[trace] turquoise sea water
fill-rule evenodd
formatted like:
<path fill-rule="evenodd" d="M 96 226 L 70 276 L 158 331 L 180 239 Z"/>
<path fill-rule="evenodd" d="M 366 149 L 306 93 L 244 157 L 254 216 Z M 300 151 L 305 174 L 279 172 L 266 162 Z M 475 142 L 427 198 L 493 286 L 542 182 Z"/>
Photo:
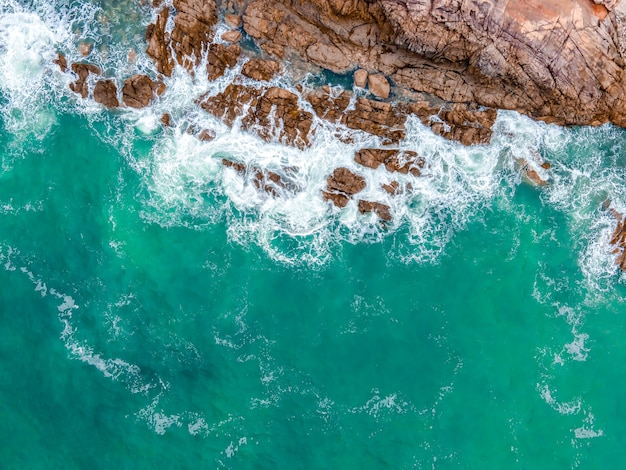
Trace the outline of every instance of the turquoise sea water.
<path fill-rule="evenodd" d="M 137 71 L 151 71 L 141 38 L 151 13 L 139 5 L 114 2 L 0 2 L 0 468 L 547 468 L 620 468 L 626 461 L 624 276 L 617 271 L 608 241 L 616 223 L 601 206 L 607 199 L 622 213 L 626 207 L 626 133 L 615 128 L 563 129 L 536 123 L 513 113 L 500 113 L 492 145 L 469 149 L 441 140 L 414 122 L 403 145 L 424 155 L 430 166 L 423 178 L 405 177 L 414 189 L 392 200 L 376 187 L 391 177 L 383 171 L 358 169 L 368 180 L 367 196 L 391 204 L 394 220 L 387 228 L 350 206 L 341 212 L 327 207 L 319 193 L 329 172 L 342 164 L 357 169 L 351 158 L 356 147 L 377 144 L 371 137 L 354 134 L 355 145 L 340 143 L 330 126 L 320 123 L 312 148 L 303 152 L 264 142 L 212 120 L 192 104 L 201 91 L 222 89 L 237 72 L 212 85 L 178 72 L 161 101 L 148 110 L 105 111 L 89 100 L 79 100 L 66 88 L 72 77 L 60 73 L 51 62 L 59 50 L 78 61 L 75 44 L 84 38 L 97 44 L 91 59 L 121 79 Z M 291 165 L 298 192 L 272 199 L 220 163 L 223 156 L 275 171 Z M 515 160 L 535 155 L 551 163 L 549 186 L 536 188 L 522 180 Z M 216 130 L 217 140 L 204 144 L 185 132 L 191 124 Z M 157 121 L 166 109 L 175 117 L 175 128 L 162 130 Z M 135 64 L 125 60 L 131 46 L 140 54 Z"/>

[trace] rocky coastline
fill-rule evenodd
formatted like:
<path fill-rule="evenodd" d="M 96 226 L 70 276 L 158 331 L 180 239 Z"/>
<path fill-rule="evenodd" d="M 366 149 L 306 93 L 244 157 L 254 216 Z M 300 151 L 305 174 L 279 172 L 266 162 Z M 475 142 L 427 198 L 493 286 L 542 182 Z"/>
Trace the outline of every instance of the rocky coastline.
<path fill-rule="evenodd" d="M 413 116 L 444 138 L 466 145 L 489 144 L 498 109 L 514 110 L 538 120 L 561 125 L 601 125 L 609 122 L 626 128 L 626 54 L 624 50 L 626 4 L 616 0 L 526 0 L 522 2 L 485 0 L 175 0 L 168 2 L 153 0 L 155 19 L 146 30 L 147 54 L 153 59 L 158 76 L 133 75 L 119 84 L 88 62 L 69 64 L 61 54 L 56 61 L 62 71 L 71 70 L 77 79 L 69 86 L 74 92 L 110 108 L 147 106 L 166 91 L 166 80 L 178 65 L 192 74 L 205 73 L 209 80 L 216 80 L 238 63 L 247 82 L 232 82 L 221 93 L 197 96 L 196 104 L 231 127 L 235 123 L 264 139 L 305 149 L 315 130 L 314 117 L 379 137 L 384 148 L 359 149 L 354 162 L 365 169 L 383 167 L 388 171 L 418 177 L 427 162 L 414 152 L 402 151 L 398 145 L 404 137 L 408 117 Z M 363 177 L 342 166 L 329 175 L 323 198 L 341 209 L 354 199 L 360 213 L 373 213 L 384 223 L 393 220 L 388 204 L 357 198 L 366 185 Z M 353 88 L 338 93 L 326 83 L 314 88 L 298 82 L 297 92 L 276 86 L 271 80 L 288 67 L 298 69 L 317 68 L 352 77 Z M 224 165 L 242 174 L 252 174 L 256 187 L 274 197 L 289 185 L 278 174 L 224 160 Z M 523 160 L 519 165 L 526 181 L 539 186 L 548 182 Z M 391 195 L 411 188 L 396 181 L 383 189 Z M 622 235 L 611 241 L 621 253 L 618 263 L 625 270 Z M 197 137 L 205 141 L 214 137 L 205 130 L 198 130 Z M 167 113 L 160 119 L 164 126 L 173 125 Z M 246 47 L 243 41 L 252 41 L 256 47 Z M 547 170 L 550 164 L 535 162 Z"/>

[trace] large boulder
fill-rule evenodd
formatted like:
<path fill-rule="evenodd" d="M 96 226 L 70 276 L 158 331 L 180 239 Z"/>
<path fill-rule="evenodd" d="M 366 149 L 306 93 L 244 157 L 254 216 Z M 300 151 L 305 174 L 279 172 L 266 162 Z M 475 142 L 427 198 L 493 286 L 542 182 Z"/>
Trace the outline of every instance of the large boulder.
<path fill-rule="evenodd" d="M 122 90 L 123 102 L 128 106 L 134 108 L 142 108 L 150 105 L 156 94 L 162 93 L 164 85 L 159 82 L 155 82 L 145 75 L 137 74 L 126 79 Z"/>
<path fill-rule="evenodd" d="M 113 80 L 101 80 L 96 83 L 93 91 L 94 101 L 104 105 L 106 107 L 111 108 L 115 108 L 119 107 L 119 101 L 117 97 L 117 86 Z"/>

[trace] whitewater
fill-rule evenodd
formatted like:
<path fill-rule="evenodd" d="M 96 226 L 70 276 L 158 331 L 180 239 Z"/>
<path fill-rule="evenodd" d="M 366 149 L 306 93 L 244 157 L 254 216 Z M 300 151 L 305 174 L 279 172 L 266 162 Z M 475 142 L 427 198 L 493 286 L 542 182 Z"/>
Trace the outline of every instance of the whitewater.
<path fill-rule="evenodd" d="M 137 72 L 157 76 L 142 38 L 155 13 L 141 2 L 0 0 L 0 316 L 3 326 L 0 336 L 0 467 L 5 468 L 107 468 L 132 462 L 138 467 L 323 468 L 607 468 L 625 461 L 623 389 L 625 275 L 619 271 L 609 241 L 618 222 L 605 206 L 626 214 L 626 133 L 616 127 L 563 128 L 534 121 L 511 111 L 499 111 L 491 144 L 466 147 L 439 137 L 413 117 L 398 148 L 415 151 L 427 161 L 420 177 L 360 167 L 354 161 L 355 150 L 383 145 L 379 138 L 315 118 L 311 146 L 303 150 L 263 140 L 236 124 L 231 128 L 203 111 L 195 100 L 204 93 L 217 94 L 234 82 L 259 85 L 240 76 L 241 62 L 216 81 L 176 68 L 163 95 L 148 108 L 108 110 L 68 89 L 75 77 L 53 63 L 60 51 L 71 62 L 89 61 L 120 82 Z M 329 205 L 321 196 L 328 176 L 340 165 L 361 174 L 368 183 L 362 197 L 389 205 L 393 220 L 383 225 L 375 214 L 360 214 L 354 201 L 342 210 Z M 279 190 L 276 197 L 257 188 L 252 178 L 222 165 L 223 158 L 281 175 L 295 190 Z M 302 109 L 311 109 L 296 87 L 300 71 L 289 69 L 271 82 L 298 94 Z M 351 79 L 319 74 L 305 77 L 310 84 L 330 79 L 334 90 L 351 89 Z M 549 182 L 544 187 L 531 184 L 520 161 Z M 393 197 L 380 187 L 395 179 L 403 190 Z M 207 129 L 217 137 L 208 143 L 197 138 L 198 129 Z M 87 60 L 79 54 L 79 43 L 94 44 Z M 172 115 L 172 127 L 160 124 L 163 113 Z"/>

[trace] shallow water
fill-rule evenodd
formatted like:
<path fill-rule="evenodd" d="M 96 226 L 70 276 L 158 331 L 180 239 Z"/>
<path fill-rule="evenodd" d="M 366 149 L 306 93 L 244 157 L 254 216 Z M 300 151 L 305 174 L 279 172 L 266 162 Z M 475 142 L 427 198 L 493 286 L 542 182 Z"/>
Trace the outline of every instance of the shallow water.
<path fill-rule="evenodd" d="M 219 92 L 236 76 L 237 69 L 215 83 L 195 82 L 179 70 L 169 82 L 166 94 L 151 109 L 107 111 L 67 90 L 71 79 L 50 63 L 59 49 L 78 61 L 75 45 L 83 39 L 96 43 L 91 60 L 120 78 L 152 68 L 138 44 L 151 13 L 138 6 L 125 16 L 117 2 L 72 3 L 0 1 L 0 322 L 0 467 L 5 468 L 106 468 L 138 461 L 138 467 L 330 468 L 611 468 L 626 460 L 624 389 L 624 275 L 617 271 L 608 241 L 616 223 L 601 206 L 608 198 L 619 211 L 626 210 L 625 133 L 612 127 L 564 129 L 537 123 L 514 113 L 500 112 L 492 144 L 468 149 L 439 138 L 415 121 L 401 147 L 415 150 L 429 162 L 425 177 L 401 176 L 414 189 L 394 199 L 378 188 L 393 175 L 356 166 L 353 151 L 378 140 L 353 132 L 354 145 L 342 143 L 334 134 L 348 131 L 320 122 L 311 148 L 303 151 L 266 143 L 235 128 L 231 131 L 196 107 L 193 99 L 205 91 Z M 344 211 L 327 207 L 320 194 L 328 174 L 339 165 L 358 170 L 369 182 L 364 197 L 392 205 L 393 222 L 386 227 L 349 205 Z M 281 173 L 286 166 L 298 190 L 273 199 L 220 163 L 223 156 Z M 521 181 L 515 158 L 533 159 L 533 151 L 552 164 L 549 187 L 535 188 Z M 190 125 L 216 130 L 217 140 L 204 144 L 185 132 Z M 163 131 L 158 122 L 163 111 L 171 112 L 177 126 Z M 90 26 L 98 15 L 107 15 L 110 27 Z M 126 63 L 131 46 L 140 54 L 135 64 Z M 292 87 L 288 76 L 277 80 Z"/>

